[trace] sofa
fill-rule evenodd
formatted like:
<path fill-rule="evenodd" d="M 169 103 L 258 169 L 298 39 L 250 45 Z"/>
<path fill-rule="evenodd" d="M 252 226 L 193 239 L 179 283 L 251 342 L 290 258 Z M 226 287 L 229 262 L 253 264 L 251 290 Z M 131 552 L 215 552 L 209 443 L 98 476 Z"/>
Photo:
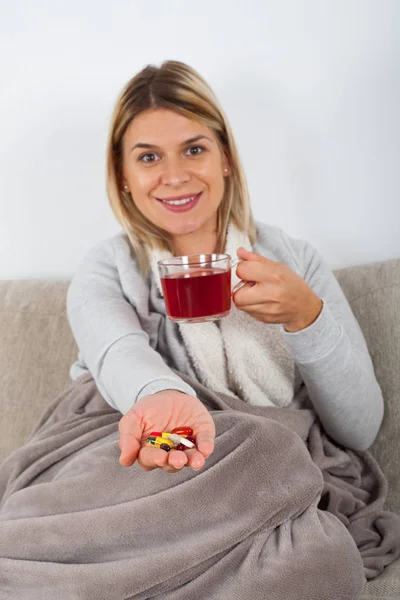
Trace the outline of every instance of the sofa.
<path fill-rule="evenodd" d="M 27 440 L 36 422 L 46 408 L 70 383 L 69 374 L 70 365 L 77 359 L 77 348 L 68 324 L 65 303 L 69 280 L 2 280 L 0 284 L 0 402 L 1 412 L 0 461 Z M 388 480 L 389 489 L 385 509 L 400 513 L 400 269 L 400 259 L 342 268 L 334 272 L 363 330 L 385 400 L 385 416 L 379 435 L 370 450 L 378 461 Z M 381 576 L 367 583 L 361 600 L 376 599 L 400 599 L 400 559 L 388 567 Z"/>

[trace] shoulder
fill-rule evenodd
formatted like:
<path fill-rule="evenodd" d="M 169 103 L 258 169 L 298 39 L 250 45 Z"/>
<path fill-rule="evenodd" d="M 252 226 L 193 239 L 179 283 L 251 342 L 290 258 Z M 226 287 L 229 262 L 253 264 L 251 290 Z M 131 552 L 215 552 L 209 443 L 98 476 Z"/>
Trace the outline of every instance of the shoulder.
<path fill-rule="evenodd" d="M 303 239 L 293 237 L 286 232 L 281 228 L 274 225 L 256 221 L 256 231 L 257 235 L 254 250 L 260 254 L 276 261 L 286 264 L 300 275 L 304 276 L 311 261 L 315 260 L 319 256 L 317 251 L 310 243 Z"/>
<path fill-rule="evenodd" d="M 85 256 L 98 256 L 105 255 L 103 256 L 114 254 L 118 250 L 125 250 L 130 248 L 130 244 L 128 236 L 125 232 L 121 231 L 109 237 L 97 241 L 94 245 L 90 247 Z"/>
<path fill-rule="evenodd" d="M 80 263 L 79 270 L 110 270 L 123 271 L 127 269 L 134 270 L 138 268 L 135 254 L 127 234 L 123 230 L 109 237 L 101 239 L 88 249 Z"/>

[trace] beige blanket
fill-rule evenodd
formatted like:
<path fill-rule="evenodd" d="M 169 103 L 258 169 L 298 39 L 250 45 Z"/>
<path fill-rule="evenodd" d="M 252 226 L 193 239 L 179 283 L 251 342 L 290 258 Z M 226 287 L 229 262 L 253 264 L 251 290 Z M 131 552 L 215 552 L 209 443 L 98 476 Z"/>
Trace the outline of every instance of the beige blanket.
<path fill-rule="evenodd" d="M 400 554 L 400 518 L 382 510 L 386 492 L 386 481 L 370 454 L 344 450 L 327 438 L 311 411 L 250 405 L 220 393 L 216 394 L 179 373 L 195 390 L 213 415 L 217 431 L 215 450 L 198 473 L 187 467 L 175 474 L 142 471 L 137 465 L 127 468 L 119 465 L 118 422 L 122 415 L 109 406 L 101 396 L 89 374 L 81 376 L 45 411 L 28 443 L 8 457 L 0 467 L 0 599 L 4 600 L 142 600 L 152 598 L 163 600 L 337 600 L 359 598 L 366 579 L 374 578 Z"/>

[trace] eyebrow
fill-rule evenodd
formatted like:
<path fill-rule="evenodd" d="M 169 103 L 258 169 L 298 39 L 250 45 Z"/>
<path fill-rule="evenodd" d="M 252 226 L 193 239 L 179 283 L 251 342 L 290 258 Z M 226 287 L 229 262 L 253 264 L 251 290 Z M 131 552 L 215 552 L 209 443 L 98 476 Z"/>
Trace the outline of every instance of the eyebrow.
<path fill-rule="evenodd" d="M 182 146 L 192 143 L 204 138 L 205 139 L 207 139 L 212 142 L 214 141 L 210 138 L 204 135 L 197 135 L 199 136 L 192 137 L 185 141 L 180 144 Z M 154 144 L 144 143 L 137 143 L 131 148 L 129 152 L 131 152 L 136 148 L 159 148 L 158 146 Z"/>

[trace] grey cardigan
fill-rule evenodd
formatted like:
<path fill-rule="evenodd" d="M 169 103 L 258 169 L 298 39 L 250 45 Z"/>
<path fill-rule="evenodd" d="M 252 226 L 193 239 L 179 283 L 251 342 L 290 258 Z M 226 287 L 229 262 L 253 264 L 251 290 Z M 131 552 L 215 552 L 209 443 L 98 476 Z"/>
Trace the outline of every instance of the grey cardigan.
<path fill-rule="evenodd" d="M 196 378 L 188 353 L 180 336 L 177 324 L 166 318 L 164 301 L 151 274 L 144 278 L 139 268 L 127 235 L 122 232 L 99 243 L 87 253 L 70 284 L 67 295 L 67 313 L 71 329 L 79 349 L 79 359 L 71 366 L 70 375 L 74 380 L 89 370 L 105 400 L 124 415 L 139 398 L 166 389 L 175 389 L 196 396 L 195 391 L 170 369 L 176 369 Z M 383 417 L 383 400 L 363 334 L 340 287 L 331 270 L 312 246 L 303 240 L 294 239 L 277 227 L 257 222 L 257 239 L 253 250 L 273 260 L 285 263 L 305 280 L 323 301 L 323 308 L 317 320 L 307 328 L 295 333 L 286 332 L 281 326 L 281 333 L 290 348 L 297 372 L 297 387 L 293 391 L 294 398 L 300 385 L 304 383 L 311 401 L 327 432 L 340 444 L 358 450 L 363 450 L 369 447 L 375 439 Z"/>

